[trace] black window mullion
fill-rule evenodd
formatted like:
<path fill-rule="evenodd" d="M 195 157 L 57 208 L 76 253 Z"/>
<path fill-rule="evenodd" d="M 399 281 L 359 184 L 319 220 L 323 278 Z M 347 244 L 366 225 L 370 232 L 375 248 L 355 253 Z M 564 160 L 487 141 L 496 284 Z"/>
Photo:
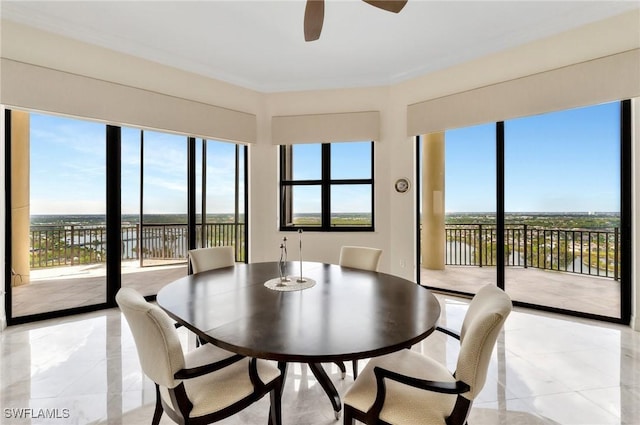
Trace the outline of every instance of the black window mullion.
<path fill-rule="evenodd" d="M 106 250 L 106 301 L 108 306 L 112 307 L 116 306 L 115 297 L 121 286 L 122 231 L 121 212 L 121 127 L 106 125 L 106 207 L 106 237 L 107 241 Z"/>
<path fill-rule="evenodd" d="M 633 209 L 632 211 L 633 199 L 632 172 L 633 165 L 632 160 L 632 119 L 633 121 L 631 100 L 625 100 L 620 103 L 620 167 L 620 177 L 621 181 L 620 185 L 620 217 L 621 239 L 620 254 L 622 259 L 621 266 L 621 274 L 620 278 L 621 282 L 621 302 L 620 318 L 623 324 L 629 324 L 632 312 L 632 289 L 631 282 L 632 276 L 633 234 L 632 221 Z"/>
<path fill-rule="evenodd" d="M 5 239 L 3 243 L 5 244 L 5 256 L 4 260 L 6 265 L 11 265 L 13 256 L 12 251 L 12 206 L 11 202 L 12 196 L 12 181 L 11 172 L 12 168 L 11 155 L 12 126 L 11 113 L 10 109 L 5 109 L 4 114 L 4 129 L 5 133 L 4 146 L 5 161 L 4 165 L 5 191 Z M 8 324 L 12 324 L 13 320 L 12 304 L 13 292 L 11 284 L 12 280 L 11 271 L 11 266 L 5 267 L 4 283 L 6 287 L 0 289 L 6 291 L 6 296 L 4 297 L 5 307 L 5 314 Z"/>
<path fill-rule="evenodd" d="M 192 137 L 188 137 L 187 140 L 187 197 L 187 220 L 188 246 L 190 250 L 196 248 L 196 170 L 196 139 Z"/>
<path fill-rule="evenodd" d="M 353 185 L 364 184 L 369 185 L 373 183 L 374 182 L 370 179 L 342 179 L 338 180 L 331 180 L 329 183 L 332 185 Z"/>
<path fill-rule="evenodd" d="M 375 195 L 374 180 L 375 160 L 374 153 L 375 155 L 374 142 L 371 140 L 370 147 L 371 166 L 370 169 L 371 173 L 369 177 L 370 177 L 371 196 L 371 230 L 373 231 L 375 228 Z"/>
<path fill-rule="evenodd" d="M 321 229 L 325 231 L 329 230 L 331 227 L 331 174 L 331 145 L 328 143 L 323 143 L 321 153 L 322 151 L 322 173 L 321 196 Z"/>
<path fill-rule="evenodd" d="M 324 181 L 320 180 L 301 180 L 299 181 L 284 181 L 283 180 L 282 185 L 287 186 L 314 186 L 322 185 Z"/>
<path fill-rule="evenodd" d="M 504 235 L 505 219 L 504 217 L 505 209 L 504 188 L 505 190 L 504 159 L 504 150 L 505 142 L 504 121 L 496 122 L 496 205 L 496 254 L 497 286 L 504 290 L 505 288 L 505 260 L 504 255 L 505 251 L 504 242 Z"/>
<path fill-rule="evenodd" d="M 249 149 L 245 144 L 242 148 L 243 152 L 243 168 L 244 174 L 243 178 L 244 212 L 244 219 L 243 217 L 244 225 L 244 256 L 243 261 L 247 264 L 249 260 L 248 258 L 249 252 L 249 222 L 248 218 L 249 214 L 249 186 L 248 188 L 249 176 L 248 168 L 249 160 Z M 236 173 L 238 173 L 238 169 L 236 167 Z"/>
<path fill-rule="evenodd" d="M 200 247 L 204 248 L 208 246 L 207 241 L 207 212 L 206 208 L 207 190 L 207 139 L 202 139 L 201 151 L 202 155 L 201 162 L 201 228 L 201 236 Z M 236 168 L 236 179 L 238 174 Z"/>

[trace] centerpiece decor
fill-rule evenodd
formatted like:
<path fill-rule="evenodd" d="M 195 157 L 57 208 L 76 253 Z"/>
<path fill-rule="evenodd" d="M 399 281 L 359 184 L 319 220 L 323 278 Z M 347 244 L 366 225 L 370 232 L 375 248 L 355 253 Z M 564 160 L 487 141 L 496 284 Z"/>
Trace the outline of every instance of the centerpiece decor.
<path fill-rule="evenodd" d="M 299 275 L 294 282 L 286 275 L 287 253 L 287 238 L 283 237 L 282 243 L 280 245 L 280 257 L 278 263 L 278 269 L 279 277 L 268 280 L 263 284 L 270 289 L 280 291 L 295 291 L 309 288 L 315 285 L 315 280 L 303 276 L 302 266 L 303 268 L 302 241 L 302 229 L 299 229 Z"/>
<path fill-rule="evenodd" d="M 286 244 L 287 238 L 283 236 L 283 241 L 280 246 L 281 254 L 280 252 L 280 257 L 278 265 L 279 277 L 280 279 L 277 286 L 283 287 L 286 283 L 291 281 L 286 275 L 287 248 Z"/>
<path fill-rule="evenodd" d="M 299 278 L 295 282 L 302 283 L 306 282 L 306 280 L 303 276 L 302 269 L 303 260 L 302 259 L 302 229 L 298 229 L 299 239 L 299 255 L 300 273 Z"/>

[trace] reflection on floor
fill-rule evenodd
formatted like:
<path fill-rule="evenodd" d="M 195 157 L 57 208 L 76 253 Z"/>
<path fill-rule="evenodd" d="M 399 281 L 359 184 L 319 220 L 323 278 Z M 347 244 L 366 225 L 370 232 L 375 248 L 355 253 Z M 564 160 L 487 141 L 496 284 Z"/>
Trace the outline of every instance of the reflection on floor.
<path fill-rule="evenodd" d="M 534 268 L 508 267 L 505 271 L 505 284 L 507 292 L 514 300 L 528 303 L 593 314 L 607 317 L 620 318 L 620 282 L 609 278 L 572 273 L 545 270 Z M 475 293 L 479 287 L 485 284 L 496 284 L 496 267 L 456 266 L 446 266 L 445 270 L 429 270 L 421 267 L 421 284 L 426 286 L 471 293 Z"/>
<path fill-rule="evenodd" d="M 475 425 L 640 424 L 640 334 L 622 326 L 572 319 L 517 308 L 509 318 L 493 355 L 486 385 L 473 407 L 469 423 Z M 12 425 L 33 424 L 149 424 L 153 413 L 154 386 L 141 372 L 136 351 L 128 326 L 116 308 L 77 316 L 10 327 L 0 334 L 0 423 Z M 290 366 L 283 401 L 284 424 L 292 425 L 337 425 L 330 403 L 306 366 L 295 364 Z M 413 348 L 436 357 L 453 369 L 457 353 L 457 342 L 435 333 Z M 458 329 L 467 309 L 467 300 L 439 295 L 443 309 L 441 324 Z M 267 423 L 268 397 L 241 413 L 220 423 L 228 425 Z M 18 419 L 14 417 L 27 408 L 57 410 L 62 419 Z M 350 374 L 342 381 L 335 365 L 325 364 L 326 369 L 342 395 L 353 381 Z M 181 328 L 181 339 L 185 347 L 194 347 L 193 337 Z M 161 424 L 173 423 L 164 415 Z"/>

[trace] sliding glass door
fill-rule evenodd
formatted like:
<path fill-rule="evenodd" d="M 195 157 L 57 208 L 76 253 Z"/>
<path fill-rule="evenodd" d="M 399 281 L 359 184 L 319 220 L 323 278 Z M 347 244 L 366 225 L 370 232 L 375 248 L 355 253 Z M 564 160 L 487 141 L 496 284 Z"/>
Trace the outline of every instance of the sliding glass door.
<path fill-rule="evenodd" d="M 449 131 L 440 134 L 423 137 L 420 145 L 422 164 L 422 182 L 421 283 L 455 292 L 474 294 L 483 284 L 496 283 L 496 256 L 495 233 L 496 229 L 495 154 L 495 143 L 496 133 L 494 123 Z M 434 200 L 443 192 L 444 206 L 440 208 Z M 444 210 L 444 215 L 438 219 L 439 210 Z M 441 184 L 436 183 L 442 178 Z"/>
<path fill-rule="evenodd" d="M 105 225 L 106 215 L 106 138 L 104 125 L 86 121 L 12 110 L 10 127 L 11 175 L 11 316 L 16 317 L 47 314 L 52 311 L 84 307 L 106 303 L 106 270 L 105 266 L 107 242 Z"/>
<path fill-rule="evenodd" d="M 505 244 L 506 248 L 505 287 L 514 300 L 607 317 L 621 317 L 621 186 L 621 135 L 620 131 L 621 113 L 620 103 L 616 102 L 505 121 L 505 165 Z"/>
<path fill-rule="evenodd" d="M 202 206 L 198 219 L 200 225 L 197 247 L 228 246 L 235 246 L 236 261 L 246 261 L 246 223 L 245 219 L 246 195 L 245 183 L 246 147 L 241 145 L 212 140 L 202 140 L 202 166 L 200 198 L 197 203 Z M 202 220 L 204 216 L 204 225 Z"/>
<path fill-rule="evenodd" d="M 479 285 L 490 283 L 502 287 L 520 304 L 583 316 L 628 322 L 630 309 L 630 275 L 629 270 L 631 218 L 630 101 L 622 101 L 562 111 L 442 132 L 446 155 L 429 155 L 429 145 L 436 137 L 429 135 L 420 137 L 419 148 L 425 152 L 420 155 L 422 219 L 420 283 L 429 287 L 472 295 Z M 438 188 L 429 181 L 440 173 L 445 176 L 441 186 L 444 193 L 446 217 L 442 225 L 423 230 L 435 208 L 430 199 L 438 197 Z M 438 231 L 446 235 L 438 249 L 445 251 L 442 270 L 425 264 L 425 248 L 432 244 Z"/>

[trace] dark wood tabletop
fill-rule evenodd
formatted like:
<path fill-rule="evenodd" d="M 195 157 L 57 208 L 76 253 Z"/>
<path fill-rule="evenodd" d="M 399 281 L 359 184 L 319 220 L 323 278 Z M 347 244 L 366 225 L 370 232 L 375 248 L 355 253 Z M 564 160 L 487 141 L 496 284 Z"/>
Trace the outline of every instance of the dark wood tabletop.
<path fill-rule="evenodd" d="M 435 329 L 440 313 L 439 302 L 429 290 L 402 278 L 383 273 L 367 271 L 320 263 L 303 262 L 303 275 L 316 280 L 316 285 L 308 289 L 284 292 L 272 290 L 264 286 L 264 282 L 279 275 L 277 262 L 238 265 L 187 276 L 165 286 L 157 293 L 157 302 L 169 315 L 207 341 L 224 349 L 248 356 L 287 362 L 319 362 L 342 361 L 372 357 L 396 351 L 421 341 Z M 299 274 L 299 263 L 287 263 L 288 274 Z"/>
<path fill-rule="evenodd" d="M 315 287 L 293 291 L 278 291 L 265 287 L 264 282 L 279 276 L 277 262 L 238 265 L 199 273 L 179 279 L 162 288 L 157 295 L 157 302 L 170 316 L 208 342 L 227 350 L 247 356 L 278 361 L 284 377 L 289 362 L 307 363 L 330 399 L 338 420 L 342 406 L 338 392 L 321 365 L 322 362 L 336 362 L 345 374 L 344 361 L 374 357 L 407 348 L 425 338 L 435 330 L 440 314 L 440 304 L 429 290 L 405 279 L 387 274 L 319 263 L 303 262 L 302 276 L 316 281 Z M 286 263 L 287 273 L 294 282 L 299 275 L 300 263 Z"/>

